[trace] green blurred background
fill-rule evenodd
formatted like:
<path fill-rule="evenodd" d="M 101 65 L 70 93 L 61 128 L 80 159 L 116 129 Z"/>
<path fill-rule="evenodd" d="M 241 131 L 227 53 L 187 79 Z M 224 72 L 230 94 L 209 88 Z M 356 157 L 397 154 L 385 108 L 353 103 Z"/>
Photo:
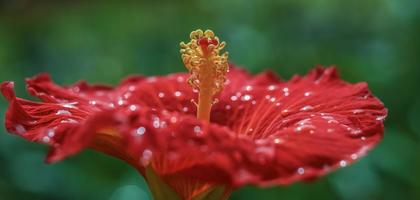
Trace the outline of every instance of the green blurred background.
<path fill-rule="evenodd" d="M 358 1 L 316 0 L 250 1 L 242 0 L 156 1 L 148 0 L 132 2 L 41 0 L 18 0 L 14 1 L 0 0 L 0 80 L 16 80 L 18 96 L 28 98 L 24 88 L 23 78 L 42 72 L 49 72 L 55 81 L 61 84 L 69 84 L 81 79 L 96 82 L 115 84 L 125 76 L 136 73 L 151 75 L 185 71 L 180 59 L 178 42 L 187 40 L 189 32 L 197 28 L 211 28 L 224 40 L 228 42 L 231 61 L 243 66 L 254 73 L 271 68 L 287 79 L 296 73 L 304 73 L 317 64 L 338 66 L 343 78 L 351 82 L 367 81 L 375 95 L 379 97 L 389 109 L 384 140 L 370 155 L 356 163 L 309 184 L 299 183 L 290 186 L 261 189 L 250 186 L 234 192 L 231 199 L 386 199 L 420 199 L 420 158 L 419 154 L 420 124 L 420 0 L 370 0 Z M 54 165 L 43 164 L 45 146 L 30 143 L 6 133 L 3 124 L 0 131 L 0 199 L 63 200 L 77 199 L 108 200 L 151 199 L 143 180 L 132 168 L 120 161 L 89 151 Z M 1 123 L 7 104 L 3 97 L 0 102 Z"/>

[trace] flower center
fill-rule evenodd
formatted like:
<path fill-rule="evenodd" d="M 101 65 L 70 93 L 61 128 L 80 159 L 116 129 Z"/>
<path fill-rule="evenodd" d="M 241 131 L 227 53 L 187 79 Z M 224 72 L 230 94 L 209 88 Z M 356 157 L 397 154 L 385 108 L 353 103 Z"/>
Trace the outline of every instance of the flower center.
<path fill-rule="evenodd" d="M 210 30 L 203 31 L 199 29 L 190 33 L 190 37 L 191 41 L 186 44 L 183 42 L 180 43 L 181 50 L 180 51 L 184 64 L 189 71 L 191 75 L 188 80 L 188 82 L 194 89 L 199 91 L 199 94 L 197 106 L 197 118 L 202 120 L 209 121 L 211 108 L 214 100 L 213 97 L 223 89 L 223 86 L 226 79 L 226 74 L 228 71 L 228 53 L 226 52 L 219 56 L 221 50 L 225 47 L 226 43 L 224 42 L 219 42 L 219 38 Z"/>

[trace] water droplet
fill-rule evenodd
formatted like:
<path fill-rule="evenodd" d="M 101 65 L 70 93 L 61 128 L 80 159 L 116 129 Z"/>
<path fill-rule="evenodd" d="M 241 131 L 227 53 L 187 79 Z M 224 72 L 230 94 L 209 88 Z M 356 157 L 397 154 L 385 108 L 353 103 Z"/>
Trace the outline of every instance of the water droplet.
<path fill-rule="evenodd" d="M 145 166 L 149 165 L 153 154 L 151 150 L 147 149 L 146 148 L 143 152 L 140 160 L 142 165 Z"/>
<path fill-rule="evenodd" d="M 76 86 L 72 88 L 74 92 L 78 93 L 79 91 L 80 93 L 80 88 L 77 86 Z"/>
<path fill-rule="evenodd" d="M 225 108 L 226 110 L 230 110 L 231 108 L 231 106 L 230 105 L 226 105 Z"/>
<path fill-rule="evenodd" d="M 121 99 L 119 99 L 117 103 L 120 107 L 121 106 L 124 104 L 124 101 Z"/>
<path fill-rule="evenodd" d="M 66 103 L 62 104 L 63 107 L 68 108 L 76 108 L 75 104 L 76 105 L 79 103 L 77 102 L 72 102 L 70 103 Z"/>
<path fill-rule="evenodd" d="M 97 103 L 96 101 L 89 101 L 89 104 L 94 105 L 98 104 Z"/>
<path fill-rule="evenodd" d="M 178 120 L 176 117 L 172 116 L 171 119 L 168 119 L 172 122 L 171 123 L 175 124 Z"/>
<path fill-rule="evenodd" d="M 270 102 L 275 102 L 276 98 L 275 97 L 271 97 L 270 100 Z"/>
<path fill-rule="evenodd" d="M 268 85 L 268 90 L 271 91 L 275 90 L 276 88 L 276 86 L 274 85 L 270 85 L 269 87 Z"/>
<path fill-rule="evenodd" d="M 277 139 L 274 139 L 274 143 L 277 144 L 283 143 L 283 140 L 279 138 L 275 138 Z"/>
<path fill-rule="evenodd" d="M 157 117 L 155 117 L 153 121 L 153 127 L 155 128 L 159 128 L 160 126 L 160 119 Z"/>
<path fill-rule="evenodd" d="M 183 112 L 188 112 L 189 108 L 188 110 L 188 107 L 184 107 L 182 108 Z"/>
<path fill-rule="evenodd" d="M 129 109 L 132 111 L 136 111 L 137 110 L 137 106 L 132 104 L 132 105 L 129 106 Z"/>
<path fill-rule="evenodd" d="M 264 154 L 268 156 L 273 156 L 275 152 L 274 153 L 274 148 L 271 146 L 260 146 L 258 147 L 254 150 L 258 153 L 260 153 Z"/>
<path fill-rule="evenodd" d="M 60 123 L 77 123 L 79 122 L 75 120 L 70 118 L 71 119 L 65 119 L 60 121 Z"/>
<path fill-rule="evenodd" d="M 357 154 L 351 154 L 351 159 L 355 160 L 359 157 L 358 156 Z"/>
<path fill-rule="evenodd" d="M 308 97 L 308 96 L 312 95 L 312 92 L 306 92 L 305 91 L 304 96 Z"/>
<path fill-rule="evenodd" d="M 237 101 L 238 97 L 236 96 L 231 96 L 230 100 L 231 99 L 233 101 Z"/>
<path fill-rule="evenodd" d="M 364 112 L 364 110 L 360 109 L 356 109 L 351 112 L 354 114 L 359 114 Z"/>
<path fill-rule="evenodd" d="M 279 102 L 278 102 L 274 105 L 279 106 L 282 104 Z"/>
<path fill-rule="evenodd" d="M 137 128 L 136 133 L 136 135 L 142 135 L 146 132 L 146 128 L 141 126 L 142 127 Z"/>
<path fill-rule="evenodd" d="M 314 109 L 312 106 L 308 105 L 303 107 L 299 110 L 302 111 L 306 111 Z"/>
<path fill-rule="evenodd" d="M 67 110 L 58 110 L 56 113 L 56 115 L 72 115 L 72 113 Z"/>
<path fill-rule="evenodd" d="M 202 133 L 201 127 L 197 125 L 198 126 L 194 126 L 194 131 L 197 135 Z"/>
<path fill-rule="evenodd" d="M 382 121 L 387 117 L 385 116 L 379 116 L 375 119 L 378 121 Z"/>
<path fill-rule="evenodd" d="M 181 92 L 179 91 L 175 91 L 174 95 L 177 97 L 181 96 Z"/>
<path fill-rule="evenodd" d="M 347 162 L 345 160 L 341 160 L 339 164 L 342 168 L 343 167 L 347 166 Z"/>
<path fill-rule="evenodd" d="M 47 143 L 51 142 L 50 141 L 50 137 L 46 136 L 45 135 L 42 139 L 42 142 Z"/>
<path fill-rule="evenodd" d="M 177 82 L 181 82 L 180 83 L 185 81 L 183 77 L 179 76 L 176 78 Z"/>
<path fill-rule="evenodd" d="M 128 87 L 128 90 L 132 92 L 135 91 L 136 87 L 132 85 Z"/>
<path fill-rule="evenodd" d="M 47 133 L 48 137 L 54 137 L 55 133 L 54 129 L 48 129 Z"/>
<path fill-rule="evenodd" d="M 256 101 L 254 99 L 251 103 L 253 104 L 251 105 L 255 105 L 256 103 Z"/>
<path fill-rule="evenodd" d="M 162 98 L 166 95 L 162 92 L 159 92 L 158 95 L 159 98 Z"/>
<path fill-rule="evenodd" d="M 16 124 L 15 127 L 15 131 L 19 134 L 25 134 L 26 132 L 26 131 L 25 127 L 19 124 Z"/>
<path fill-rule="evenodd" d="M 156 77 L 152 76 L 150 77 L 148 77 L 146 81 L 151 82 L 156 82 Z"/>
<path fill-rule="evenodd" d="M 299 167 L 297 170 L 297 173 L 301 175 L 303 175 L 305 173 L 305 169 L 303 167 Z"/>
<path fill-rule="evenodd" d="M 248 85 L 246 86 L 245 87 L 246 92 L 247 91 L 250 91 L 254 88 L 252 86 Z"/>
<path fill-rule="evenodd" d="M 352 129 L 350 133 L 355 135 L 360 134 L 363 132 L 361 129 Z"/>
<path fill-rule="evenodd" d="M 126 94 L 125 92 L 123 96 L 124 98 L 125 99 L 129 99 L 132 95 L 132 93 L 130 92 L 126 92 Z"/>
<path fill-rule="evenodd" d="M 251 96 L 247 94 L 247 95 L 242 96 L 241 100 L 244 101 L 249 101 L 252 97 Z"/>

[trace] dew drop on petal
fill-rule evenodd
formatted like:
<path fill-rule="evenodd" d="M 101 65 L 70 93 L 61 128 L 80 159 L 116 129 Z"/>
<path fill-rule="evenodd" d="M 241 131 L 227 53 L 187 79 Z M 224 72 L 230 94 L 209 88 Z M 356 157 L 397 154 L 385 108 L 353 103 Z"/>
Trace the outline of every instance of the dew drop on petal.
<path fill-rule="evenodd" d="M 70 112 L 67 110 L 58 110 L 56 113 L 56 115 L 72 115 L 71 112 Z"/>
<path fill-rule="evenodd" d="M 280 144 L 283 143 L 283 140 L 279 138 L 275 138 L 277 139 L 274 139 L 274 143 L 276 144 Z"/>
<path fill-rule="evenodd" d="M 45 135 L 42 139 L 42 142 L 47 143 L 51 142 L 50 141 L 50 137 L 46 136 Z"/>
<path fill-rule="evenodd" d="M 230 110 L 231 108 L 231 106 L 230 105 L 226 105 L 225 108 L 226 110 Z"/>
<path fill-rule="evenodd" d="M 247 94 L 247 95 L 242 96 L 241 100 L 244 101 L 249 101 L 252 97 L 251 96 Z"/>
<path fill-rule="evenodd" d="M 354 153 L 355 154 L 351 154 L 351 159 L 354 160 L 358 159 L 358 155 Z"/>
<path fill-rule="evenodd" d="M 146 81 L 151 82 L 156 82 L 156 79 L 158 79 L 154 76 L 150 76 L 152 77 L 148 77 Z"/>
<path fill-rule="evenodd" d="M 170 118 L 170 122 L 172 123 L 176 123 L 177 121 L 177 117 L 173 116 Z"/>
<path fill-rule="evenodd" d="M 312 92 L 306 92 L 305 91 L 304 96 L 308 97 L 308 96 L 312 95 Z"/>
<path fill-rule="evenodd" d="M 155 128 L 159 128 L 160 126 L 160 120 L 157 116 L 155 119 L 154 117 L 153 124 L 154 129 Z"/>
<path fill-rule="evenodd" d="M 345 160 L 341 160 L 339 164 L 342 168 L 343 167 L 347 166 L 347 162 Z"/>
<path fill-rule="evenodd" d="M 54 137 L 55 133 L 54 129 L 48 129 L 47 133 L 48 137 Z"/>
<path fill-rule="evenodd" d="M 201 127 L 197 125 L 198 126 L 194 126 L 194 133 L 198 134 L 197 135 L 202 133 L 201 128 Z"/>
<path fill-rule="evenodd" d="M 364 110 L 360 109 L 356 109 L 351 112 L 354 114 L 359 114 L 364 112 Z"/>
<path fill-rule="evenodd" d="M 276 86 L 274 85 L 270 85 L 269 87 L 268 85 L 268 90 L 271 91 L 275 90 L 276 88 Z"/>
<path fill-rule="evenodd" d="M 24 126 L 19 124 L 16 124 L 15 126 L 15 130 L 18 134 L 22 134 L 26 133 L 26 130 Z"/>
<path fill-rule="evenodd" d="M 128 90 L 132 92 L 135 91 L 136 87 L 133 85 L 132 85 L 128 87 Z"/>
<path fill-rule="evenodd" d="M 137 106 L 132 104 L 132 105 L 129 106 L 129 109 L 132 111 L 136 111 L 137 110 Z"/>
<path fill-rule="evenodd" d="M 143 152 L 140 160 L 142 165 L 145 166 L 149 165 L 153 154 L 151 150 L 147 149 L 146 148 Z"/>
<path fill-rule="evenodd" d="M 303 167 L 299 167 L 297 170 L 297 173 L 301 175 L 303 175 L 305 173 L 305 169 Z"/>
<path fill-rule="evenodd" d="M 230 100 L 231 99 L 233 101 L 237 101 L 238 99 L 238 97 L 236 96 L 231 96 Z"/>
<path fill-rule="evenodd" d="M 181 82 L 180 83 L 185 81 L 183 77 L 181 76 L 179 76 L 176 78 L 177 82 Z"/>
<path fill-rule="evenodd" d="M 158 95 L 159 98 L 162 98 L 166 95 L 162 92 L 159 92 Z"/>
<path fill-rule="evenodd" d="M 77 102 L 73 102 L 71 103 L 66 103 L 62 104 L 63 107 L 68 108 L 76 108 L 75 104 L 76 105 L 79 103 Z"/>
<path fill-rule="evenodd" d="M 188 110 L 188 107 L 184 107 L 182 108 L 183 112 L 188 112 L 189 108 Z"/>
<path fill-rule="evenodd" d="M 121 106 L 124 104 L 124 101 L 121 99 L 119 99 L 117 103 L 120 107 Z"/>
<path fill-rule="evenodd" d="M 181 96 L 181 92 L 179 91 L 175 91 L 174 95 L 177 97 Z"/>
<path fill-rule="evenodd" d="M 354 135 L 357 135 L 362 133 L 362 130 L 358 129 L 352 129 L 350 133 Z"/>
<path fill-rule="evenodd" d="M 306 111 L 314 109 L 312 106 L 308 105 L 303 107 L 299 110 L 302 111 Z"/>
<path fill-rule="evenodd" d="M 136 135 L 140 135 L 139 136 L 144 134 L 146 132 L 146 128 L 141 126 L 142 127 L 137 128 L 136 133 Z"/>
<path fill-rule="evenodd" d="M 71 119 L 65 119 L 60 121 L 60 123 L 77 123 L 79 122 L 75 120 L 70 118 Z"/>
<path fill-rule="evenodd" d="M 387 117 L 385 116 L 379 116 L 375 119 L 378 121 L 382 121 Z"/>
<path fill-rule="evenodd" d="M 245 87 L 246 92 L 247 91 L 250 91 L 254 88 L 252 86 L 248 85 L 246 86 Z"/>

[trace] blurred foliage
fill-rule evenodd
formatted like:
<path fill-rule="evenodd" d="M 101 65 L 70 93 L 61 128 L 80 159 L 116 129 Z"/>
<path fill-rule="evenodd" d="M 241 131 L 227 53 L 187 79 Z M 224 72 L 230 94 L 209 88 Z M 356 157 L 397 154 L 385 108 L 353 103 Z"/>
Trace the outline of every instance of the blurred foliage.
<path fill-rule="evenodd" d="M 303 74 L 317 64 L 338 66 L 344 79 L 352 82 L 367 81 L 375 95 L 381 99 L 389 109 L 384 140 L 371 154 L 357 163 L 309 184 L 299 183 L 288 186 L 261 189 L 249 186 L 234 192 L 232 200 L 249 199 L 420 199 L 420 162 L 419 150 L 420 129 L 416 128 L 420 120 L 420 41 L 420 0 L 367 0 L 361 1 L 305 0 L 259 1 L 235 0 L 123 1 L 5 0 L 0 0 L 0 81 L 13 80 L 17 82 L 18 95 L 27 98 L 24 88 L 23 79 L 41 72 L 48 72 L 59 84 L 69 84 L 81 79 L 115 85 L 122 77 L 135 73 L 150 75 L 184 71 L 179 54 L 178 42 L 187 40 L 189 32 L 197 28 L 211 28 L 224 40 L 228 42 L 227 49 L 230 53 L 232 62 L 243 66 L 254 73 L 270 68 L 287 79 L 296 73 Z M 109 199 L 116 200 L 149 199 L 149 193 L 143 179 L 129 166 L 117 160 L 89 151 L 54 165 L 47 165 L 42 162 L 45 147 L 27 142 L 6 133 L 2 125 L 0 137 L 0 199 L 30 199 L 34 200 L 73 199 Z M 0 109 L 2 117 L 7 106 L 6 101 L 0 100 Z"/>

